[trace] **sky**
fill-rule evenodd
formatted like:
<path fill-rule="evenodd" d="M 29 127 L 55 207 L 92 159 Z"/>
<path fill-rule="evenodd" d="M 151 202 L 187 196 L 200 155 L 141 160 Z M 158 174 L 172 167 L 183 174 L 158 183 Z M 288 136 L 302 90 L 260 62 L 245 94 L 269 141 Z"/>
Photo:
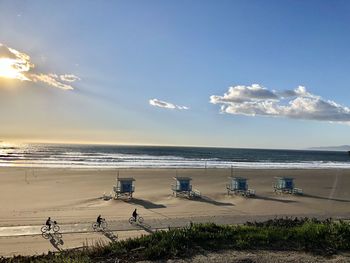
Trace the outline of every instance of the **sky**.
<path fill-rule="evenodd" d="M 297 149 L 311 147 L 349 144 L 350 120 L 350 2 L 341 0 L 317 1 L 252 1 L 177 0 L 81 1 L 52 1 L 0 0 L 0 142 L 45 142 L 200 146 Z"/>

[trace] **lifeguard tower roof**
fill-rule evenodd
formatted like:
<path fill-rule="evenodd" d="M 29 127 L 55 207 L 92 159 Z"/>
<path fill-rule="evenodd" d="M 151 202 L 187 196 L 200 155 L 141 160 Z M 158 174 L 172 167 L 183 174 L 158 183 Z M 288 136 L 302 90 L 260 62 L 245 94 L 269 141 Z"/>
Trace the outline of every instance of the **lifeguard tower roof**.
<path fill-rule="evenodd" d="M 227 178 L 231 179 L 236 180 L 249 180 L 247 178 L 234 176 L 230 176 Z"/>
<path fill-rule="evenodd" d="M 133 178 L 118 178 L 115 180 L 120 181 L 135 181 L 135 179 Z"/>
<path fill-rule="evenodd" d="M 289 180 L 294 180 L 294 178 L 292 177 L 286 177 L 282 176 L 282 177 L 277 176 L 277 177 L 274 178 L 276 179 Z"/>
<path fill-rule="evenodd" d="M 181 181 L 192 180 L 192 178 L 190 177 L 172 177 L 176 180 Z"/>

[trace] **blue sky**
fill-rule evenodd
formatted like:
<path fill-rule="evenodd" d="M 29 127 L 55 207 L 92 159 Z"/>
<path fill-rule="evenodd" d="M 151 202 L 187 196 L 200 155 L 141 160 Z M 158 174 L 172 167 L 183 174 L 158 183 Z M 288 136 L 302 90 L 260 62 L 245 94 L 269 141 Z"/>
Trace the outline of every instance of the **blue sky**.
<path fill-rule="evenodd" d="M 30 61 L 36 67 L 25 73 L 31 81 L 0 78 L 0 141 L 37 141 L 103 143 L 216 146 L 236 147 L 287 148 L 348 144 L 350 94 L 349 89 L 350 47 L 350 2 L 344 1 L 138 1 L 4 1 L 0 2 L 0 43 L 30 56 Z M 301 85 L 306 91 L 288 99 L 279 94 L 285 91 L 294 91 Z M 263 99 L 256 94 L 261 91 L 277 94 L 278 100 Z M 78 77 L 73 81 L 63 81 L 61 77 L 66 74 Z M 57 82 L 69 86 L 73 90 L 63 90 Z M 157 102 L 165 102 L 176 108 L 156 107 L 166 105 Z M 179 109 L 174 105 L 186 106 L 190 109 Z M 156 99 L 154 107 L 150 103 L 150 99 Z M 312 105 L 312 112 L 304 112 Z M 293 107 L 288 107 L 290 102 L 295 102 Z"/>

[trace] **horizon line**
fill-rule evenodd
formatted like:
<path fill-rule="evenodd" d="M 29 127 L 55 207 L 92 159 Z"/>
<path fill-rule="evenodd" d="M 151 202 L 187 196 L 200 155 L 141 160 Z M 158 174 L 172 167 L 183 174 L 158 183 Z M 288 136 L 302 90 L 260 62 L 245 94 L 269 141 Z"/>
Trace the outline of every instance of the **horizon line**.
<path fill-rule="evenodd" d="M 71 145 L 82 146 L 86 145 L 97 146 L 118 146 L 153 147 L 167 147 L 200 148 L 211 148 L 234 149 L 240 149 L 263 150 L 294 150 L 298 151 L 309 150 L 317 150 L 312 148 L 332 148 L 337 147 L 348 146 L 350 145 L 328 146 L 311 146 L 303 148 L 283 148 L 285 147 L 277 148 L 245 147 L 224 146 L 202 145 L 185 145 L 163 144 L 156 144 L 142 143 L 138 144 L 132 143 L 126 143 L 104 142 L 96 142 L 80 141 L 76 142 L 66 141 L 26 141 L 4 140 L 0 140 L 0 144 L 41 144 L 64 145 Z M 322 151 L 322 149 L 318 150 Z"/>

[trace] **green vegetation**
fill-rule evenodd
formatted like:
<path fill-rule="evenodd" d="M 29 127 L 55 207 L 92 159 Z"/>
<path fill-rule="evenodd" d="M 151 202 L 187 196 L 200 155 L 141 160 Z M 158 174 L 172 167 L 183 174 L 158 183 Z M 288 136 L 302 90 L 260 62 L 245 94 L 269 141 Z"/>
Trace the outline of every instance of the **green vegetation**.
<path fill-rule="evenodd" d="M 0 259 L 0 263 L 27 262 L 65 262 L 69 263 L 96 262 L 115 262 L 116 258 L 122 261 L 127 261 L 163 259 L 180 257 L 184 255 L 188 257 L 205 250 L 212 251 L 226 249 L 247 250 L 257 249 L 280 250 L 307 251 L 322 254 L 333 254 L 339 251 L 350 251 L 350 223 L 342 221 L 338 222 L 330 220 L 320 221 L 313 219 L 287 219 L 270 220 L 262 223 L 247 223 L 243 225 L 224 226 L 213 224 L 192 224 L 188 227 L 180 229 L 174 229 L 167 231 L 158 231 L 153 234 L 123 241 L 119 241 L 104 245 L 99 245 L 81 250 L 70 250 L 58 253 L 51 253 L 47 255 L 28 257 L 17 257 L 6 259 L 4 258 Z"/>

